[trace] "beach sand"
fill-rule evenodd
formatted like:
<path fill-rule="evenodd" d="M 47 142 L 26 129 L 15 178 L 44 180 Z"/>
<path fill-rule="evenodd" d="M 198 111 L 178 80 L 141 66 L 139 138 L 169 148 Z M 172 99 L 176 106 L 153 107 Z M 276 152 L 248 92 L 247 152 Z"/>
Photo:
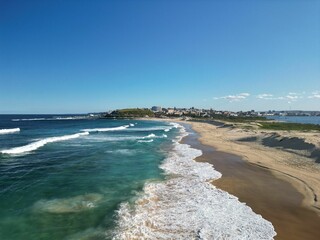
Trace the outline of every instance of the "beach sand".
<path fill-rule="evenodd" d="M 199 135 L 191 135 L 184 139 L 185 142 L 203 151 L 204 155 L 196 159 L 199 161 L 210 162 L 223 175 L 221 179 L 212 182 L 215 186 L 232 194 L 238 197 L 241 202 L 244 202 L 253 209 L 256 213 L 260 214 L 274 225 L 277 235 L 276 239 L 320 239 L 320 220 L 317 201 L 315 201 L 315 196 L 319 193 L 320 181 L 319 169 L 312 160 L 299 157 L 294 154 L 277 149 L 263 146 L 252 142 L 246 143 L 234 141 L 235 139 L 248 136 L 248 132 L 239 129 L 217 128 L 216 126 L 206 123 L 188 122 Z"/>

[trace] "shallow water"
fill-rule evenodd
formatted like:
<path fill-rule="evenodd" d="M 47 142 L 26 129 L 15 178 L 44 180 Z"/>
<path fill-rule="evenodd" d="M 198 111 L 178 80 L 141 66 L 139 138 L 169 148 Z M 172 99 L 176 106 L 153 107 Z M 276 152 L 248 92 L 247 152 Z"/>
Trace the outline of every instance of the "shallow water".
<path fill-rule="evenodd" d="M 163 179 L 159 165 L 166 156 L 166 150 L 171 148 L 171 138 L 177 134 L 176 130 L 166 123 L 140 121 L 118 120 L 43 120 L 41 116 L 14 116 L 2 115 L 0 119 L 0 129 L 20 128 L 20 132 L 14 132 L 0 135 L 0 191 L 0 240 L 15 239 L 41 239 L 45 240 L 74 238 L 79 240 L 79 236 L 96 239 L 105 238 L 108 231 L 113 229 L 115 222 L 115 212 L 120 203 L 130 201 L 142 188 L 147 179 Z M 108 132 L 91 130 L 99 128 L 109 128 Z M 35 120 L 22 120 L 18 121 L 15 119 L 37 119 Z M 143 142 L 139 140 L 154 140 Z M 166 133 L 163 129 L 170 129 Z M 129 126 L 117 129 L 122 126 Z"/>
<path fill-rule="evenodd" d="M 253 212 L 246 204 L 239 202 L 237 198 L 212 186 L 208 181 L 222 177 L 209 163 L 199 163 L 193 160 L 202 154 L 200 150 L 192 148 L 186 144 L 179 143 L 180 138 L 188 134 L 180 124 L 153 121 L 119 120 L 89 120 L 67 117 L 53 119 L 48 116 L 1 116 L 0 129 L 20 128 L 20 131 L 13 131 L 0 135 L 0 240 L 19 239 L 39 239 L 43 240 L 60 239 L 130 239 L 134 238 L 155 239 L 271 239 L 275 234 L 272 224 Z"/>

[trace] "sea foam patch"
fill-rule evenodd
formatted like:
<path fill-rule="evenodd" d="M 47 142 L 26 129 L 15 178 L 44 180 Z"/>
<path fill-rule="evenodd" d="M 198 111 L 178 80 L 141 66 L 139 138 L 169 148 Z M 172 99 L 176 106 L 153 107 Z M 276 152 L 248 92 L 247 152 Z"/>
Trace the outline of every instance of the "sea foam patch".
<path fill-rule="evenodd" d="M 27 119 L 13 119 L 10 121 L 39 121 L 46 120 L 46 118 L 31 118 Z"/>
<path fill-rule="evenodd" d="M 125 129 L 128 131 L 140 132 L 141 131 L 163 131 L 168 132 L 174 127 L 170 126 L 159 126 L 155 127 L 151 127 L 139 128 L 137 127 Z"/>
<path fill-rule="evenodd" d="M 57 116 L 53 117 L 47 118 L 40 117 L 42 118 L 29 118 L 15 119 L 11 119 L 11 121 L 16 121 L 14 122 L 19 121 L 48 121 L 65 120 L 77 120 L 88 119 L 88 116 L 70 116 L 62 117 Z"/>
<path fill-rule="evenodd" d="M 81 132 L 83 133 L 78 133 L 74 134 L 61 136 L 57 137 L 51 137 L 47 138 L 28 144 L 24 146 L 12 148 L 7 150 L 1 150 L 0 152 L 4 154 L 20 154 L 28 152 L 33 151 L 47 144 L 47 143 L 51 143 L 55 142 L 64 141 L 77 138 L 81 136 L 84 136 L 89 134 L 89 132 Z"/>
<path fill-rule="evenodd" d="M 0 129 L 0 134 L 6 134 L 20 132 L 20 128 L 13 128 L 9 129 Z"/>
<path fill-rule="evenodd" d="M 138 140 L 139 143 L 149 143 L 155 141 L 152 139 L 148 140 Z"/>
<path fill-rule="evenodd" d="M 84 129 L 81 131 L 88 132 L 101 132 L 116 131 L 124 130 L 130 126 L 131 125 L 126 125 L 122 126 L 109 128 L 96 128 L 88 129 Z"/>
<path fill-rule="evenodd" d="M 96 135 L 90 135 L 90 137 L 86 138 L 86 140 L 99 142 L 108 141 L 126 141 L 130 140 L 135 141 L 133 140 L 138 140 L 138 142 L 151 142 L 154 140 L 152 139 L 161 138 L 167 138 L 167 135 L 164 134 L 160 135 L 156 135 L 153 133 L 150 134 L 145 136 L 131 136 L 127 135 L 119 136 L 114 136 Z M 145 141 L 143 140 L 148 139 L 153 140 L 151 141 Z"/>
<path fill-rule="evenodd" d="M 118 227 L 114 234 L 114 239 L 255 239 L 272 239 L 276 234 L 272 224 L 253 212 L 251 208 L 241 202 L 234 196 L 214 187 L 209 181 L 220 178 L 221 174 L 213 168 L 211 164 L 197 162 L 193 160 L 202 154 L 200 150 L 194 149 L 187 145 L 174 141 L 174 150 L 168 157 L 161 166 L 168 176 L 166 181 L 154 183 L 146 183 L 143 193 L 136 201 L 134 206 L 131 206 L 127 203 L 122 204 L 118 212 Z M 181 127 L 182 132 L 186 131 Z"/>

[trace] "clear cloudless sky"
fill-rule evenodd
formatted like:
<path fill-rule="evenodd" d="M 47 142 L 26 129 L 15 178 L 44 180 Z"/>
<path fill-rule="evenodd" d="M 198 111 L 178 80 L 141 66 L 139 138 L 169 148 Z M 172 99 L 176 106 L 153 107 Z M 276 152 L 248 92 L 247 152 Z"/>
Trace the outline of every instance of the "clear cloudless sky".
<path fill-rule="evenodd" d="M 84 0 L 0 0 L 0 113 L 83 113 L 129 107 L 150 107 L 154 105 L 178 107 L 194 107 L 233 110 L 286 110 L 291 109 L 320 110 L 320 0 L 237 0 L 233 1 L 223 0 L 211 1 L 197 0 L 147 0 L 143 1 L 135 0 L 96 1 Z"/>

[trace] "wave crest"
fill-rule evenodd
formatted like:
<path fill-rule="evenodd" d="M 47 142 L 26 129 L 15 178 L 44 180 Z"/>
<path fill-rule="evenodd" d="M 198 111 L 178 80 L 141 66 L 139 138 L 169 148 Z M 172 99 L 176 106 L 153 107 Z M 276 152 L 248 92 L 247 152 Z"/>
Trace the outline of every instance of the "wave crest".
<path fill-rule="evenodd" d="M 0 129 L 0 134 L 6 134 L 18 132 L 20 131 L 20 128 L 13 128 L 11 129 Z"/>
<path fill-rule="evenodd" d="M 85 132 L 81 133 L 78 133 L 70 135 L 66 135 L 58 137 L 51 137 L 47 138 L 28 144 L 24 146 L 12 148 L 7 150 L 4 150 L 0 151 L 1 153 L 6 154 L 20 154 L 32 151 L 37 149 L 47 144 L 48 143 L 63 141 L 77 138 L 81 136 L 84 136 L 89 134 L 89 132 Z"/>
<path fill-rule="evenodd" d="M 129 125 L 125 125 L 123 126 L 108 128 L 98 128 L 88 129 L 84 129 L 81 131 L 90 132 L 101 132 L 116 131 L 123 130 L 129 127 Z"/>
<path fill-rule="evenodd" d="M 139 143 L 148 143 L 153 142 L 153 139 L 149 139 L 151 140 L 138 140 Z"/>

